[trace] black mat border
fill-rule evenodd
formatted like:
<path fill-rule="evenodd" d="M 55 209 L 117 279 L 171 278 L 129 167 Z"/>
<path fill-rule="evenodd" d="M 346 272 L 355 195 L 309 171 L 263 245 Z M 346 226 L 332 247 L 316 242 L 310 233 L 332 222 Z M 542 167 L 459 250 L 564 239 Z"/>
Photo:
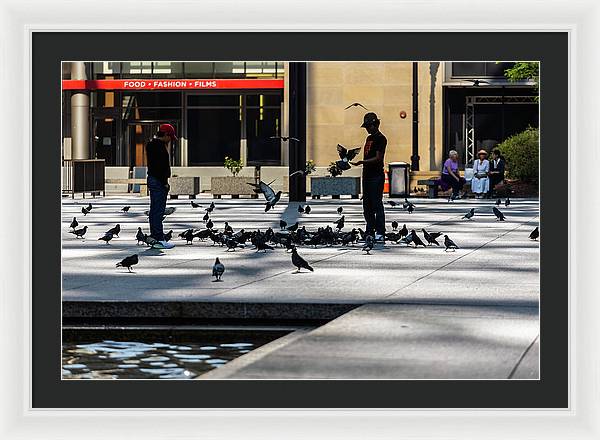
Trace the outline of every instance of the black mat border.
<path fill-rule="evenodd" d="M 568 36 L 567 32 L 397 33 L 179 33 L 33 32 L 33 49 L 33 166 L 33 330 L 33 408 L 312 408 L 563 408 L 568 406 L 568 240 L 541 240 L 542 335 L 541 340 L 542 379 L 538 381 L 346 381 L 60 381 L 60 234 L 51 235 L 48 231 L 57 231 L 60 223 L 60 141 L 61 101 L 60 88 L 60 60 L 287 60 L 291 61 L 318 60 L 442 60 L 465 61 L 488 60 L 540 60 L 542 81 L 541 120 L 541 176 L 550 175 L 549 170 L 564 170 L 568 160 Z M 568 189 L 565 179 L 542 178 L 542 209 L 544 236 L 560 237 L 568 223 L 566 204 Z"/>

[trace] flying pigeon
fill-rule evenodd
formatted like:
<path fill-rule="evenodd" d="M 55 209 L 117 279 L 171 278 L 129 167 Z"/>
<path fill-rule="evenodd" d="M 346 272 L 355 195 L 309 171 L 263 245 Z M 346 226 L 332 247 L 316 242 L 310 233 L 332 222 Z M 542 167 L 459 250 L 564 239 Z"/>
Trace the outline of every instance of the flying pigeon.
<path fill-rule="evenodd" d="M 445 251 L 448 251 L 448 249 L 452 249 L 455 250 L 460 248 L 447 236 L 449 235 L 444 235 L 444 239 Z"/>
<path fill-rule="evenodd" d="M 86 234 L 88 227 L 89 226 L 84 226 L 83 228 L 71 231 L 69 232 L 73 234 L 77 237 L 75 238 L 84 238 L 85 233 Z"/>
<path fill-rule="evenodd" d="M 102 240 L 106 242 L 106 244 L 109 244 L 109 241 L 113 239 L 113 234 L 109 232 L 108 231 L 105 235 L 99 238 L 98 239 L 98 240 Z"/>
<path fill-rule="evenodd" d="M 272 209 L 280 199 L 282 194 L 282 190 L 275 193 L 271 187 L 262 181 L 259 182 L 259 187 L 266 200 L 265 209 L 265 213 Z"/>
<path fill-rule="evenodd" d="M 475 208 L 471 208 L 468 213 L 467 213 L 461 218 L 471 220 L 475 213 Z"/>
<path fill-rule="evenodd" d="M 143 244 L 145 241 L 145 235 L 142 231 L 142 228 L 140 227 L 139 226 L 136 234 L 136 238 L 137 242 L 136 245 L 139 245 L 141 241 Z"/>
<path fill-rule="evenodd" d="M 132 266 L 138 263 L 139 259 L 137 254 L 135 254 L 125 258 L 120 262 L 116 263 L 116 267 L 124 267 L 128 269 L 128 272 L 133 272 L 131 269 Z"/>
<path fill-rule="evenodd" d="M 360 106 L 361 107 L 367 111 L 370 111 L 360 103 L 359 102 L 355 102 L 351 104 L 344 109 L 345 110 L 350 109 L 348 108 Z"/>
<path fill-rule="evenodd" d="M 507 208 L 510 204 L 511 203 L 509 197 L 507 197 L 505 201 L 505 205 Z"/>
<path fill-rule="evenodd" d="M 297 269 L 296 273 L 300 272 L 301 269 L 304 268 L 312 272 L 315 270 L 299 255 L 298 255 L 295 245 L 292 249 L 292 254 L 291 256 L 292 264 L 297 267 Z"/>
<path fill-rule="evenodd" d="M 395 220 L 391 222 L 392 230 L 395 231 L 397 230 L 399 225 L 397 221 L 396 222 Z"/>
<path fill-rule="evenodd" d="M 272 136 L 269 138 L 273 139 L 280 140 L 284 142 L 291 140 L 291 141 L 300 142 L 300 140 L 299 139 L 295 137 L 277 136 Z"/>
<path fill-rule="evenodd" d="M 122 208 L 121 211 L 126 213 L 129 212 L 130 208 L 130 206 L 126 206 Z"/>
<path fill-rule="evenodd" d="M 74 230 L 79 224 L 76 219 L 76 217 L 73 217 L 73 220 L 70 225 L 70 228 Z"/>
<path fill-rule="evenodd" d="M 506 220 L 504 215 L 498 208 L 494 207 L 493 208 L 493 212 L 494 214 L 497 218 L 497 220 L 502 221 Z"/>
<path fill-rule="evenodd" d="M 252 183 L 248 182 L 246 183 L 254 188 L 253 191 L 257 194 L 261 194 L 262 192 L 262 190 L 260 186 L 260 181 L 257 185 L 257 183 Z M 274 183 L 276 179 L 273 180 L 266 185 L 270 185 L 269 186 Z"/>
<path fill-rule="evenodd" d="M 192 208 L 199 208 L 201 205 L 197 203 L 195 203 L 192 199 L 190 202 Z"/>
<path fill-rule="evenodd" d="M 477 87 L 481 84 L 490 84 L 488 81 L 476 79 L 465 79 L 465 81 L 472 82 L 473 84 L 473 86 Z"/>
<path fill-rule="evenodd" d="M 219 258 L 216 258 L 215 262 L 212 269 L 212 276 L 216 277 L 215 278 L 216 283 L 217 282 L 221 281 L 221 278 L 225 270 L 225 269 L 224 265 L 220 262 Z"/>
<path fill-rule="evenodd" d="M 116 226 L 110 229 L 106 232 L 106 234 L 111 233 L 109 234 L 116 235 L 117 237 L 119 236 L 120 228 L 120 224 L 116 224 Z"/>
<path fill-rule="evenodd" d="M 539 228 L 537 227 L 530 233 L 529 238 L 529 239 L 533 240 L 537 240 L 539 236 Z"/>
<path fill-rule="evenodd" d="M 340 144 L 337 144 L 337 150 L 340 158 L 341 159 L 335 162 L 335 163 L 338 168 L 343 171 L 347 170 L 351 168 L 350 162 L 355 158 L 360 151 L 361 147 L 349 150 Z"/>

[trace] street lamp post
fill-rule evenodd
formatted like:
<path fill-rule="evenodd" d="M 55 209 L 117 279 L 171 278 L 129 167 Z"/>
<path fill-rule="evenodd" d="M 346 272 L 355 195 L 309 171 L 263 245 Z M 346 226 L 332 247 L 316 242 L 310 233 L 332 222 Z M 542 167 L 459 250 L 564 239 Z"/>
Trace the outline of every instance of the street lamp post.
<path fill-rule="evenodd" d="M 412 81 L 413 114 L 412 127 L 412 145 L 411 168 L 412 171 L 419 171 L 419 164 L 420 156 L 419 158 L 418 135 L 418 66 L 418 62 L 413 62 L 412 67 L 413 80 Z"/>

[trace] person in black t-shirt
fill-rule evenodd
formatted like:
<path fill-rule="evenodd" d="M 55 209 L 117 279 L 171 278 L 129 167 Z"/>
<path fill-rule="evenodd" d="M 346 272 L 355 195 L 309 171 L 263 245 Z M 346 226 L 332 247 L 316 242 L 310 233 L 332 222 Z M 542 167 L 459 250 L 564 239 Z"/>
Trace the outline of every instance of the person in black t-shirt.
<path fill-rule="evenodd" d="M 363 165 L 362 177 L 363 197 L 363 212 L 366 223 L 366 234 L 373 235 L 376 241 L 383 241 L 385 234 L 385 213 L 383 205 L 384 173 L 384 157 L 387 144 L 387 138 L 379 131 L 380 121 L 375 113 L 370 112 L 365 114 L 362 126 L 369 134 L 366 139 L 363 160 L 351 163 L 354 165 Z"/>
<path fill-rule="evenodd" d="M 163 218 L 166 206 L 166 202 L 169 189 L 168 179 L 171 174 L 170 170 L 169 151 L 170 146 L 173 140 L 177 140 L 173 126 L 169 124 L 162 124 L 154 138 L 146 145 L 147 170 L 147 184 L 150 196 L 150 206 L 149 219 L 151 236 L 156 242 L 152 245 L 154 248 L 167 249 L 174 247 L 174 244 L 164 240 L 163 225 Z"/>

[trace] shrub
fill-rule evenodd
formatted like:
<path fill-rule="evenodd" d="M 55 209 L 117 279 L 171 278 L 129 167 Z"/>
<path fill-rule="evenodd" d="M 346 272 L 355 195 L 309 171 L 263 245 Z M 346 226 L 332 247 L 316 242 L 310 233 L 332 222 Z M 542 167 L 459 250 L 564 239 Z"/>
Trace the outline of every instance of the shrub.
<path fill-rule="evenodd" d="M 342 170 L 339 168 L 335 162 L 331 162 L 328 168 L 327 169 L 330 174 L 331 177 L 335 177 L 342 174 Z"/>
<path fill-rule="evenodd" d="M 237 175 L 241 170 L 243 167 L 241 159 L 239 160 L 235 160 L 229 157 L 225 157 L 224 160 L 224 167 L 229 170 L 232 174 L 233 176 L 237 176 Z"/>
<path fill-rule="evenodd" d="M 517 179 L 525 181 L 532 181 L 537 182 L 539 178 L 539 128 L 528 127 L 526 130 L 510 137 L 500 144 L 498 146 L 502 153 L 506 161 L 506 166 L 507 176 L 512 179 Z"/>
<path fill-rule="evenodd" d="M 314 161 L 313 160 L 309 160 L 306 162 L 305 171 L 307 175 L 311 174 L 316 170 L 316 166 Z"/>

